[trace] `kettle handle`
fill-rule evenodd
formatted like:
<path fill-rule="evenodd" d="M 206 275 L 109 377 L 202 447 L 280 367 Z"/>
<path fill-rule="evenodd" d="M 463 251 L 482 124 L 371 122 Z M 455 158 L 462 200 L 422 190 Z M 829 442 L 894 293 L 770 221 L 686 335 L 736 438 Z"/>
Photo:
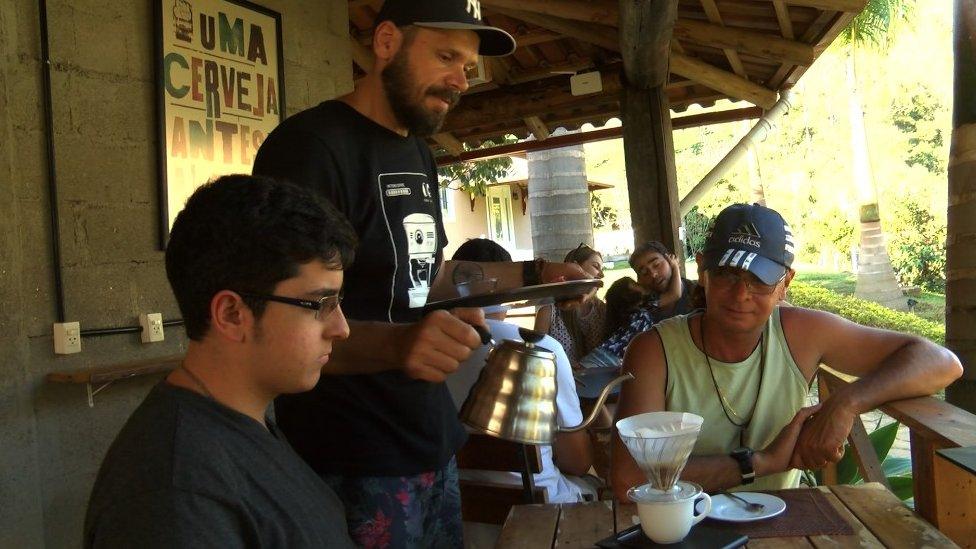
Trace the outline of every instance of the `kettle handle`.
<path fill-rule="evenodd" d="M 480 325 L 470 324 L 472 327 L 478 334 L 481 339 L 482 345 L 489 345 L 493 347 L 495 346 L 495 342 L 490 331 L 486 328 Z"/>
<path fill-rule="evenodd" d="M 627 372 L 614 379 L 603 388 L 589 416 L 580 424 L 576 426 L 567 428 L 558 428 L 558 433 L 570 433 L 582 430 L 589 426 L 596 418 L 599 412 L 610 392 L 618 385 L 629 380 L 634 379 L 634 374 Z"/>

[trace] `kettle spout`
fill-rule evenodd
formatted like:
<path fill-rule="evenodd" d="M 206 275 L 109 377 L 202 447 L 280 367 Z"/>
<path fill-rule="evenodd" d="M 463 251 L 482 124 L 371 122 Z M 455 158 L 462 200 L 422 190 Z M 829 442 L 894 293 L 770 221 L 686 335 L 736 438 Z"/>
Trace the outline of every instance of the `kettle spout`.
<path fill-rule="evenodd" d="M 614 379 L 604 387 L 588 417 L 579 425 L 572 427 L 558 429 L 558 433 L 570 433 L 579 431 L 588 427 L 596 418 L 606 399 L 614 388 L 624 382 L 635 378 L 632 374 L 628 372 L 619 376 Z"/>

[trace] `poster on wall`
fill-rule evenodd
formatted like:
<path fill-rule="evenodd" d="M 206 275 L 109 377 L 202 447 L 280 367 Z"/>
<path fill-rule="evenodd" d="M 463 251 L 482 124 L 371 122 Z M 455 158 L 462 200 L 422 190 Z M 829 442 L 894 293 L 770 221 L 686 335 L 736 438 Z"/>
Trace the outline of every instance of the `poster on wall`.
<path fill-rule="evenodd" d="M 250 173 L 255 153 L 265 138 L 282 120 L 284 110 L 281 14 L 243 0 L 154 0 L 157 20 L 156 56 L 160 167 L 161 246 L 165 245 L 172 222 L 194 190 L 216 176 L 234 173 Z"/>

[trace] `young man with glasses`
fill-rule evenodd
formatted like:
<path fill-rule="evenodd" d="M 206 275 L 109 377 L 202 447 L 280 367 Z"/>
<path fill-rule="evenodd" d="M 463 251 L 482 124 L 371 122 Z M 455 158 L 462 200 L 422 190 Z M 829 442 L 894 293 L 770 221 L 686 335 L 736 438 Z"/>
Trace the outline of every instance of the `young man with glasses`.
<path fill-rule="evenodd" d="M 712 492 L 749 484 L 751 489 L 762 490 L 797 487 L 800 469 L 817 469 L 842 458 L 844 444 L 856 416 L 888 401 L 936 393 L 962 374 L 960 363 L 952 353 L 932 342 L 910 335 L 858 325 L 830 313 L 796 307 L 779 306 L 794 275 L 792 231 L 778 212 L 759 205 L 735 204 L 724 209 L 717 217 L 702 253 L 696 257 L 705 304 L 704 312 L 669 319 L 634 339 L 626 353 L 623 367 L 637 378 L 622 388 L 617 414 L 619 419 L 645 412 L 668 410 L 694 413 L 705 418 L 694 452 L 681 476 Z M 803 408 L 819 365 L 861 378 L 814 406 Z M 618 438 L 614 443 L 612 479 L 615 495 L 624 499 L 628 488 L 647 481 Z"/>
<path fill-rule="evenodd" d="M 315 386 L 328 364 L 334 342 L 348 337 L 349 329 L 340 306 L 343 270 L 352 260 L 356 238 L 347 222 L 331 205 L 320 203 L 309 190 L 264 178 L 239 175 L 223 177 L 196 190 L 174 222 L 166 252 L 166 272 L 182 314 L 189 340 L 184 362 L 152 390 L 120 431 L 103 461 L 89 501 L 84 537 L 85 547 L 352 547 L 340 499 L 295 453 L 265 413 L 278 394 L 307 391 Z"/>

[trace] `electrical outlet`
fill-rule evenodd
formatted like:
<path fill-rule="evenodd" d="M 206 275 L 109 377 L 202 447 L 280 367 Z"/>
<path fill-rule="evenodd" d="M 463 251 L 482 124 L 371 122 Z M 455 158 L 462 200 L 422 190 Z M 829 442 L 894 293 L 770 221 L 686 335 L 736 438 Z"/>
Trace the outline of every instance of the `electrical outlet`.
<path fill-rule="evenodd" d="M 57 354 L 72 354 L 81 352 L 81 331 L 79 322 L 67 322 L 65 323 L 53 323 L 53 329 L 54 351 Z"/>
<path fill-rule="evenodd" d="M 147 314 L 141 314 L 139 318 L 142 329 L 141 336 L 141 341 L 144 343 L 159 342 L 164 340 L 164 330 L 162 317 L 160 313 L 151 313 Z"/>

